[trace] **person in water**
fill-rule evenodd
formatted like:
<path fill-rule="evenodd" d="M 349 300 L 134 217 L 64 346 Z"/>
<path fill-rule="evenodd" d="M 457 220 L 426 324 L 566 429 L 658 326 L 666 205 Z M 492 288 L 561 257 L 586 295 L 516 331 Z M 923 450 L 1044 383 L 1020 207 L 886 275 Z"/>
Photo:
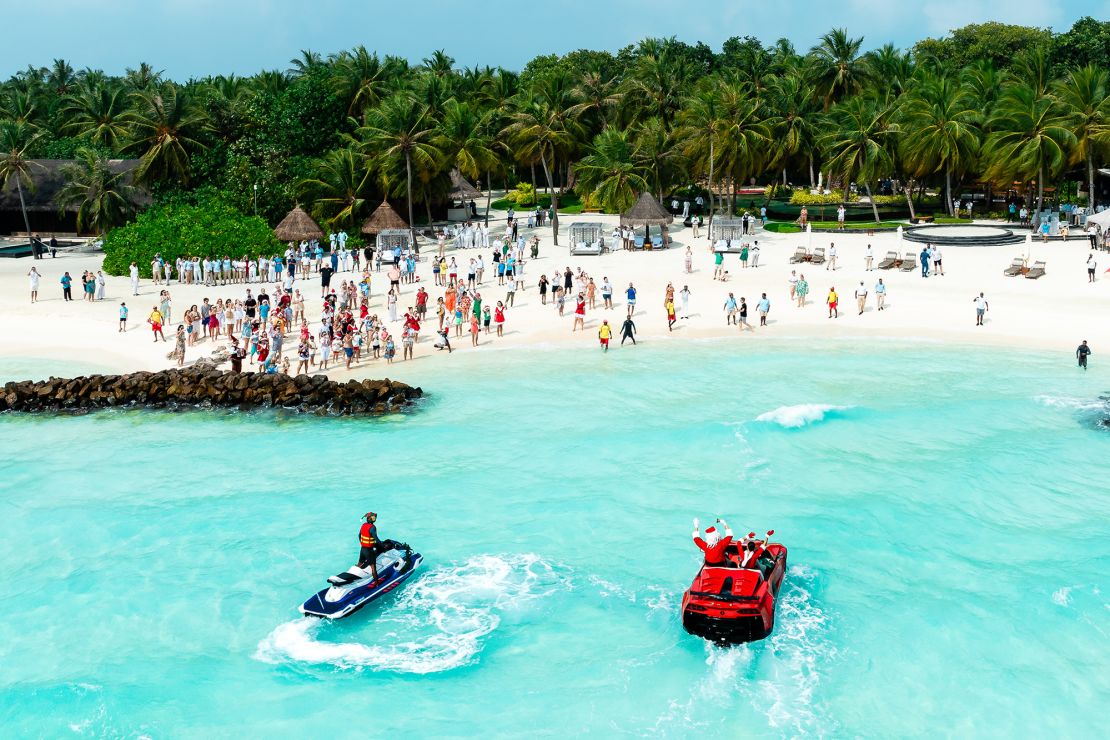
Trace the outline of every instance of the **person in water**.
<path fill-rule="evenodd" d="M 383 550 L 376 528 L 376 513 L 369 512 L 364 515 L 364 522 L 361 526 L 359 538 L 360 544 L 360 553 L 358 567 L 365 569 L 369 564 L 375 582 L 378 577 L 376 562 L 377 557 Z"/>
<path fill-rule="evenodd" d="M 1078 362 L 1078 366 L 1085 370 L 1087 369 L 1088 356 L 1092 353 L 1091 349 L 1088 344 L 1087 340 L 1083 340 L 1077 349 L 1076 354 Z"/>
<path fill-rule="evenodd" d="M 725 551 L 733 539 L 733 533 L 730 527 L 720 518 L 716 519 L 717 524 L 724 528 L 725 534 L 723 539 L 715 525 L 706 529 L 704 539 L 701 535 L 699 521 L 696 517 L 692 536 L 695 544 L 704 554 L 704 563 L 708 566 L 721 566 L 726 565 Z"/>

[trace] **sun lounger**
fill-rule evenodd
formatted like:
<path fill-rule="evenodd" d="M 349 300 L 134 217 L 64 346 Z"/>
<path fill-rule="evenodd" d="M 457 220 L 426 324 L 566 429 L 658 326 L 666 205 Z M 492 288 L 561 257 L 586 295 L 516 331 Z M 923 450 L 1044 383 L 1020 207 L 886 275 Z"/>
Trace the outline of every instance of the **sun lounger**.
<path fill-rule="evenodd" d="M 1028 271 L 1025 275 L 1026 278 L 1031 279 L 1036 279 L 1044 275 L 1046 271 L 1045 269 L 1046 263 L 1043 261 L 1036 261 L 1032 267 Z"/>
<path fill-rule="evenodd" d="M 1016 276 L 1022 273 L 1025 265 L 1024 258 L 1018 257 L 1013 259 L 1011 265 L 1003 271 L 1005 276 Z"/>
<path fill-rule="evenodd" d="M 917 255 L 912 252 L 906 252 L 902 260 L 902 263 L 900 267 L 901 271 L 906 272 L 910 272 L 918 268 Z"/>
<path fill-rule="evenodd" d="M 596 241 L 588 244 L 582 240 L 573 245 L 570 251 L 573 256 L 593 256 L 600 255 L 603 251 L 600 243 Z"/>
<path fill-rule="evenodd" d="M 643 249 L 645 240 L 643 236 L 637 235 L 634 242 L 634 248 L 639 249 Z"/>
<path fill-rule="evenodd" d="M 661 235 L 653 235 L 651 241 L 652 249 L 662 249 L 664 245 L 663 238 Z"/>
<path fill-rule="evenodd" d="M 790 259 L 790 263 L 800 263 L 808 261 L 808 254 L 805 247 L 800 246 L 796 248 L 794 255 Z"/>
<path fill-rule="evenodd" d="M 884 259 L 879 263 L 878 268 L 885 270 L 895 267 L 898 261 L 898 253 L 895 251 L 888 251 Z"/>
<path fill-rule="evenodd" d="M 819 247 L 814 250 L 810 260 L 814 264 L 821 264 L 826 261 L 825 254 L 825 250 L 823 247 Z"/>

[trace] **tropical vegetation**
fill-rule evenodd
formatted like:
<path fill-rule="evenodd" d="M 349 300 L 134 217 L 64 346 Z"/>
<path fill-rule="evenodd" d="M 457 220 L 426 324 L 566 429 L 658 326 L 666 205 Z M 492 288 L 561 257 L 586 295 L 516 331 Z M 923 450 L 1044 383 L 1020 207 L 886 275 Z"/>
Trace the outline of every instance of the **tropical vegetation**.
<path fill-rule="evenodd" d="M 482 67 L 461 68 L 442 50 L 416 64 L 361 47 L 325 57 L 305 50 L 284 69 L 173 82 L 145 62 L 118 75 L 74 67 L 59 58 L 47 67 L 28 67 L 0 85 L 0 185 L 14 184 L 22 197 L 33 184 L 34 158 L 75 158 L 61 205 L 78 206 L 83 227 L 105 232 L 134 218 L 126 202 L 132 182 L 113 177 L 102 161 L 115 156 L 140 160 L 132 178 L 176 217 L 182 194 L 214 191 L 221 206 L 274 224 L 297 202 L 328 228 L 355 230 L 383 198 L 391 198 L 410 223 L 431 222 L 451 191 L 454 169 L 486 190 L 503 189 L 516 204 L 551 203 L 556 237 L 559 211 L 567 202 L 613 212 L 629 206 L 640 193 L 708 192 L 710 210 L 735 211 L 738 189 L 770 185 L 796 204 L 850 201 L 892 190 L 911 207 L 936 194 L 945 211 L 966 188 L 1022 195 L 1037 207 L 1078 181 L 1089 194 L 1110 149 L 1110 23 L 1084 18 L 1066 33 L 995 23 L 972 25 L 901 51 L 890 44 L 873 48 L 844 29 L 834 29 L 803 50 L 783 39 L 768 46 L 753 37 L 730 38 L 718 53 L 704 44 L 650 38 L 614 53 L 588 50 L 536 57 L 520 71 Z"/>

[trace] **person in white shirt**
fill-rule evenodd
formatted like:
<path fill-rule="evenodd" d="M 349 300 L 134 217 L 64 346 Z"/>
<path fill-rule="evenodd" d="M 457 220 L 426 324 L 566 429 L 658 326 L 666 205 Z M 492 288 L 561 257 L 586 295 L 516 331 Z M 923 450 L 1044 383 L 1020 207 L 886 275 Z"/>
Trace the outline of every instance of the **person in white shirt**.
<path fill-rule="evenodd" d="M 758 245 L 758 241 L 756 241 L 751 249 L 749 254 L 752 268 L 757 268 L 759 260 L 760 253 L 760 249 Z"/>
<path fill-rule="evenodd" d="M 34 266 L 33 266 L 28 274 L 30 285 L 31 301 L 32 303 L 37 302 L 37 297 L 41 275 Z"/>
<path fill-rule="evenodd" d="M 139 271 L 136 263 L 132 262 L 129 267 L 131 284 L 133 292 L 133 295 L 138 295 L 139 281 Z"/>
<path fill-rule="evenodd" d="M 871 244 L 868 244 L 865 251 L 865 271 L 872 271 L 873 267 L 873 249 Z"/>
<path fill-rule="evenodd" d="M 941 249 L 935 246 L 930 248 L 930 254 L 933 264 L 933 274 L 936 275 L 943 276 L 944 274 Z"/>
<path fill-rule="evenodd" d="M 1093 252 L 1088 257 L 1086 264 L 1089 281 L 1091 283 L 1095 282 L 1095 278 L 1097 265 Z"/>
<path fill-rule="evenodd" d="M 975 297 L 972 302 L 975 304 L 976 316 L 976 326 L 983 326 L 984 324 L 985 313 L 989 310 L 989 305 L 984 296 L 984 293 L 980 292 L 979 296 Z"/>
<path fill-rule="evenodd" d="M 836 266 L 837 250 L 834 243 L 830 243 L 830 246 L 827 255 L 826 270 L 837 270 Z"/>
<path fill-rule="evenodd" d="M 797 286 L 799 279 L 797 275 L 796 271 L 792 271 L 788 279 L 788 283 L 790 291 L 790 296 L 791 300 L 795 300 Z"/>
<path fill-rule="evenodd" d="M 860 281 L 859 286 L 856 290 L 855 295 L 859 311 L 859 315 L 863 315 L 868 294 L 863 281 Z"/>
<path fill-rule="evenodd" d="M 680 318 L 687 319 L 689 314 L 689 300 L 692 292 L 689 289 L 685 284 L 683 288 L 680 292 L 680 296 L 682 307 Z"/>

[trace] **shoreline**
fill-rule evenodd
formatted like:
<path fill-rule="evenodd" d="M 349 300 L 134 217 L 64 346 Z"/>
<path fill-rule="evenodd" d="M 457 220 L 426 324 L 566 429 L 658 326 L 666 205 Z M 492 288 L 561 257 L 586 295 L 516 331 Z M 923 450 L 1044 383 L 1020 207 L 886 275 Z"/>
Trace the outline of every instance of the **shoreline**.
<path fill-rule="evenodd" d="M 692 240 L 690 228 L 673 228 L 671 248 L 652 252 L 610 252 L 598 257 L 569 257 L 570 221 L 600 221 L 608 227 L 617 222 L 615 216 L 564 216 L 560 247 L 553 246 L 550 229 L 521 232 L 540 236 L 540 257 L 525 263 L 524 288 L 508 311 L 504 338 L 481 334 L 479 347 L 471 348 L 469 336 L 450 337 L 455 351 L 504 357 L 503 352 L 532 347 L 601 352 L 596 333 L 605 318 L 616 331 L 626 315 L 623 291 L 631 281 L 638 289 L 636 313 L 637 340 L 680 348 L 687 342 L 733 341 L 738 352 L 770 340 L 794 343 L 800 348 L 817 341 L 1007 348 L 1061 353 L 1064 361 L 1083 338 L 1091 342 L 1096 367 L 1104 334 L 1102 315 L 1110 314 L 1110 279 L 1104 276 L 1110 255 L 1096 252 L 1098 282 L 1088 284 L 1085 264 L 1090 247 L 1081 242 L 1004 246 L 943 247 L 945 275 L 922 279 L 918 272 L 863 270 L 864 249 L 871 243 L 876 264 L 888 250 L 903 253 L 915 248 L 891 234 L 832 234 L 811 240 L 814 247 L 836 242 L 839 270 L 787 262 L 797 246 L 808 246 L 806 235 L 760 232 L 751 237 L 763 248 L 759 267 L 742 268 L 735 253 L 724 257 L 730 279 L 726 284 L 712 279 L 714 259 L 705 236 Z M 144 320 L 161 287 L 141 280 L 139 296 L 132 296 L 128 278 L 107 277 L 107 300 L 62 302 L 57 279 L 63 269 L 76 279 L 85 270 L 99 270 L 103 255 L 65 255 L 57 258 L 0 260 L 0 310 L 8 317 L 0 334 L 5 357 L 94 366 L 106 374 L 167 369 L 172 342 L 153 343 Z M 363 360 L 358 367 L 326 371 L 335 380 L 407 376 L 409 363 L 420 375 L 432 378 L 439 372 L 452 372 L 445 352 L 433 350 L 435 301 L 444 290 L 432 283 L 428 258 L 418 264 L 419 283 L 403 284 L 398 313 L 403 313 L 420 285 L 430 293 L 429 311 L 412 361 Z M 536 284 L 540 275 L 567 269 L 583 269 L 600 285 L 604 276 L 614 285 L 614 310 L 587 310 L 584 331 L 572 332 L 574 305 L 570 299 L 564 317 L 539 302 Z M 241 298 L 248 287 L 256 293 L 266 282 L 214 286 L 170 284 L 176 318 L 202 299 Z M 691 286 L 690 314 L 668 333 L 662 302 L 666 284 Z M 490 275 L 489 250 L 447 248 L 447 257 L 457 259 L 462 274 L 469 259 L 481 253 L 487 261 L 487 278 L 478 288 L 487 304 L 504 298 L 504 290 Z M 727 324 L 722 305 L 729 292 L 747 297 L 754 331 L 741 333 Z M 1003 276 L 1002 270 L 1017 255 L 1048 262 L 1048 272 L 1038 280 Z M 313 332 L 318 325 L 320 280 L 313 274 L 293 285 L 305 296 L 306 314 Z M 798 309 L 790 299 L 787 279 L 792 270 L 807 277 L 811 288 L 806 307 Z M 384 316 L 385 273 L 371 272 L 370 313 Z M 985 327 L 975 327 L 971 298 L 984 291 L 990 306 Z M 222 339 L 187 347 L 186 366 L 227 343 Z M 42 273 L 39 304 L 29 303 L 27 273 L 33 265 Z M 828 320 L 824 300 L 830 285 L 842 296 L 840 318 Z M 759 328 L 754 306 L 763 292 L 771 302 L 768 327 Z M 888 289 L 886 310 L 877 312 L 872 288 L 881 277 Z M 859 316 L 852 293 L 862 279 L 869 294 L 867 310 Z M 121 300 L 130 308 L 129 332 L 117 333 L 117 313 Z M 693 251 L 693 273 L 684 272 L 687 244 Z M 333 287 L 358 275 L 344 271 L 332 279 Z M 288 334 L 285 350 L 295 354 L 295 335 Z M 619 335 L 610 346 L 619 357 Z M 401 323 L 388 326 L 397 337 Z"/>

